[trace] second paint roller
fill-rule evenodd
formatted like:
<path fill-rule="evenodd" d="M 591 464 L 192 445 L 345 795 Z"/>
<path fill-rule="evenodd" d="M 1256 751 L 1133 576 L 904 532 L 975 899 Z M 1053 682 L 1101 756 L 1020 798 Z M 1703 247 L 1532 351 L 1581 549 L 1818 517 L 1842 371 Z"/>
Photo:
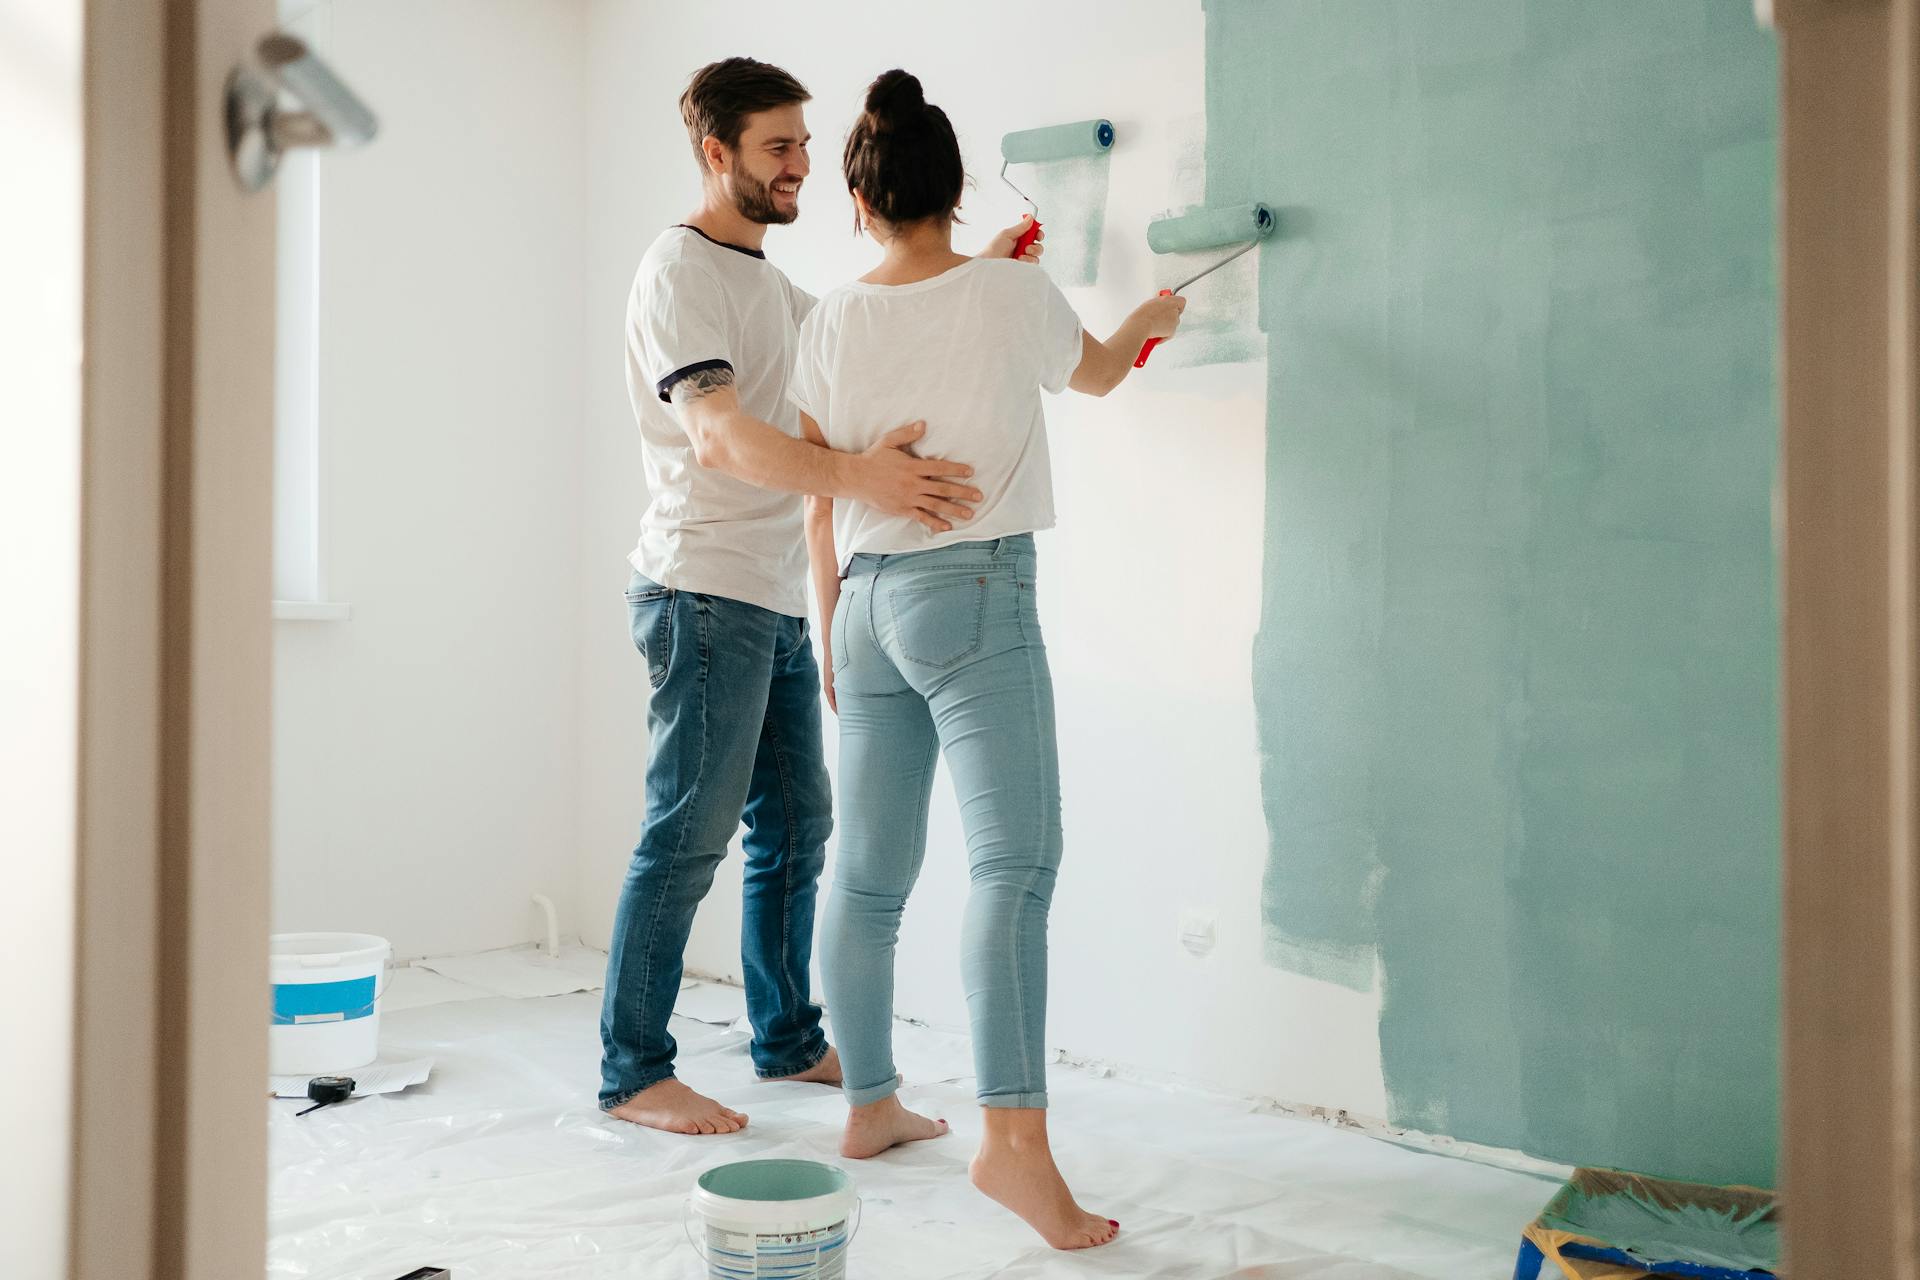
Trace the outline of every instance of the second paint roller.
<path fill-rule="evenodd" d="M 1094 119 L 1009 133 L 1003 136 L 1001 146 L 1003 161 L 1000 177 L 1033 209 L 1033 223 L 1016 241 L 1013 256 L 1018 257 L 1026 251 L 1040 231 L 1037 203 L 1006 176 L 1009 164 L 1043 162 L 1104 153 L 1112 147 L 1115 136 L 1113 125 L 1107 119 Z"/>
<path fill-rule="evenodd" d="M 1171 289 L 1160 290 L 1161 296 L 1176 294 L 1254 248 L 1274 231 L 1276 220 L 1272 210 L 1263 203 L 1200 209 L 1181 216 L 1157 220 L 1149 225 L 1147 237 L 1150 249 L 1159 254 L 1196 252 L 1239 245 L 1234 251 Z M 1151 351 L 1162 339 L 1150 338 L 1143 346 L 1134 364 L 1136 368 L 1144 366 Z"/>

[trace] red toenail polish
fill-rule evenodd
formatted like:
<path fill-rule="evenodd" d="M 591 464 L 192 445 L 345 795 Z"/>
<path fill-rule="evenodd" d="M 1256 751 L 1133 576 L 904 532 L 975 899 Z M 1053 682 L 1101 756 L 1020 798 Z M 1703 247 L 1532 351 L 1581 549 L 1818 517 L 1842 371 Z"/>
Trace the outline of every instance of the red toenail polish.
<path fill-rule="evenodd" d="M 1121 1224 L 1118 1221 L 1114 1220 L 1109 1220 L 1109 1225 L 1117 1230 Z"/>

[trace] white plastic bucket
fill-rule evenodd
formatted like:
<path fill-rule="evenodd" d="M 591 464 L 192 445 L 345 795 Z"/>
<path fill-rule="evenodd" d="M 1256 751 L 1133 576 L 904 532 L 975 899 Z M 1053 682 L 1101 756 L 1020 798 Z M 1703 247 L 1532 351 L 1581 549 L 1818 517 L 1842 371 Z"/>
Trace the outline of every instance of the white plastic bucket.
<path fill-rule="evenodd" d="M 269 1035 L 271 1075 L 322 1075 L 343 1073 L 375 1061 L 378 1051 L 379 1002 L 384 990 L 384 968 L 391 949 L 386 939 L 366 934 L 309 932 L 273 935 L 269 940 L 273 1003 Z"/>
<path fill-rule="evenodd" d="M 718 1166 L 701 1174 L 689 1202 L 692 1217 L 700 1223 L 701 1235 L 696 1240 L 689 1220 L 688 1236 L 707 1265 L 708 1280 L 843 1280 L 847 1270 L 847 1252 L 858 1226 L 859 1201 L 851 1177 L 837 1167 L 806 1160 L 754 1160 Z"/>

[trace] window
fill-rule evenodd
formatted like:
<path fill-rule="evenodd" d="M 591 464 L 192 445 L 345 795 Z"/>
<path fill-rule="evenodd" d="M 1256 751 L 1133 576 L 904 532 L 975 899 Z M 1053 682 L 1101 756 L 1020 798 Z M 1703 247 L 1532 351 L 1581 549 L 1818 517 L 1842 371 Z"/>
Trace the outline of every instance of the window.
<path fill-rule="evenodd" d="M 323 535 L 323 420 L 320 381 L 320 292 L 322 183 L 319 152 L 301 148 L 284 156 L 276 180 L 278 207 L 273 586 L 275 617 L 308 620 L 338 620 L 347 617 L 347 606 L 328 601 Z M 326 47 L 331 0 L 281 0 L 281 26 L 319 51 Z"/>

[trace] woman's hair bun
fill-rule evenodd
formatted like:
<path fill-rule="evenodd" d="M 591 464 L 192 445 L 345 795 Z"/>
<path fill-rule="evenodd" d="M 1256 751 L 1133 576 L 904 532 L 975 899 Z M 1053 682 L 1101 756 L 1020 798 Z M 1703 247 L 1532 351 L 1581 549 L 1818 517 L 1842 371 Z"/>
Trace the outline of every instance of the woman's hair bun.
<path fill-rule="evenodd" d="M 922 86 L 917 77 L 901 69 L 893 69 L 883 73 L 871 83 L 864 107 L 869 115 L 882 118 L 898 117 L 907 113 L 924 111 L 927 106 Z"/>
<path fill-rule="evenodd" d="M 941 107 L 926 102 L 919 78 L 898 68 L 881 73 L 869 86 L 863 112 L 849 132 L 843 154 L 843 171 L 850 191 L 859 193 L 876 219 L 896 226 L 931 218 L 953 219 L 965 181 L 963 160 L 952 124 Z M 855 227 L 860 228 L 860 215 L 856 208 Z"/>

